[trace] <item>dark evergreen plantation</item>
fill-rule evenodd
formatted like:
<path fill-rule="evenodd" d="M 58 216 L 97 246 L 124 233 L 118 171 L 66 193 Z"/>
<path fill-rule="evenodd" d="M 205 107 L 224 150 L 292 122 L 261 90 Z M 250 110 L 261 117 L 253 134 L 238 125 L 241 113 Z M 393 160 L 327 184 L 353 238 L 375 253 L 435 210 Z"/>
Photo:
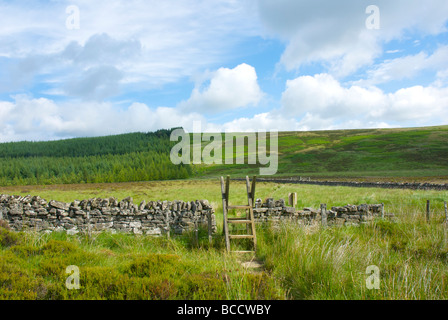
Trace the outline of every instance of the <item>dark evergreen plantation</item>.
<path fill-rule="evenodd" d="M 160 180 L 188 178 L 191 174 L 191 167 L 187 165 L 174 166 L 170 160 L 170 150 L 175 143 L 169 140 L 171 130 L 160 130 L 155 132 L 143 133 L 134 133 L 92 138 L 78 138 L 54 141 L 36 142 L 29 141 L 5 143 L 0 144 L 0 185 L 58 184 L 73 183 L 114 182 Z"/>

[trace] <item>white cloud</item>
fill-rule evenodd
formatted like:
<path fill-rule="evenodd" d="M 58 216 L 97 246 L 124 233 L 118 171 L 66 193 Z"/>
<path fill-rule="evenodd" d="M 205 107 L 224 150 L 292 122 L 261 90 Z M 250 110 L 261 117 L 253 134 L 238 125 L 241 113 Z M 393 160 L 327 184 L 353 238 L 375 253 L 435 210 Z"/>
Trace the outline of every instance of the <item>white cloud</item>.
<path fill-rule="evenodd" d="M 192 0 L 160 1 L 156 0 L 142 1 L 135 0 L 110 2 L 106 0 L 91 1 L 79 0 L 73 2 L 39 2 L 39 6 L 0 2 L 0 56 L 17 59 L 32 59 L 37 56 L 45 58 L 59 55 L 60 60 L 55 59 L 51 62 L 53 75 L 57 77 L 59 72 L 66 73 L 67 61 L 71 61 L 82 68 L 111 65 L 124 72 L 124 83 L 138 82 L 148 88 L 160 87 L 165 84 L 200 73 L 204 69 L 217 64 L 227 57 L 242 39 L 259 34 L 259 29 L 257 17 L 244 2 L 221 0 L 200 1 Z M 78 5 L 80 16 L 80 29 L 71 30 L 65 28 L 68 15 L 65 10 L 68 5 Z M 28 70 L 33 76 L 43 69 Z"/>
<path fill-rule="evenodd" d="M 284 117 L 282 114 L 275 111 L 271 111 L 266 113 L 256 114 L 251 118 L 244 117 L 232 120 L 226 123 L 219 127 L 219 131 L 226 132 L 224 131 L 233 132 L 256 132 L 259 130 L 264 130 L 268 131 L 272 130 L 281 131 L 293 131 L 300 130 L 300 126 L 296 120 L 292 118 Z"/>
<path fill-rule="evenodd" d="M 70 79 L 65 85 L 65 91 L 68 96 L 80 97 L 87 100 L 96 100 L 100 101 L 111 96 L 113 96 L 119 93 L 119 83 L 123 76 L 123 72 L 112 66 L 101 66 L 97 67 L 92 67 L 81 73 L 80 77 Z"/>
<path fill-rule="evenodd" d="M 440 124 L 447 121 L 448 46 L 442 45 L 433 52 L 422 52 L 376 63 L 376 58 L 383 58 L 383 45 L 394 39 L 404 40 L 405 46 L 426 45 L 425 35 L 436 35 L 446 31 L 448 4 L 447 0 L 429 0 L 424 3 L 414 0 L 375 0 L 381 12 L 381 30 L 367 30 L 365 26 L 367 1 L 286 0 L 232 1 L 225 0 L 123 1 L 42 1 L 37 5 L 0 1 L 0 93 L 31 92 L 30 96 L 15 95 L 12 102 L 0 101 L 0 141 L 27 139 L 54 139 L 67 137 L 111 134 L 134 131 L 147 131 L 178 126 L 191 130 L 194 120 L 201 120 L 208 131 L 243 131 L 260 129 L 300 130 Z M 278 47 L 264 46 L 260 36 L 272 36 L 285 42 L 286 47 L 280 59 L 282 65 L 290 72 L 309 64 L 308 72 L 327 72 L 311 76 L 303 76 L 287 81 L 279 107 L 275 95 L 284 79 L 266 80 Z M 246 40 L 261 47 L 254 49 L 251 64 L 264 71 L 262 84 L 273 85 L 267 89 L 277 110 L 249 108 L 268 104 L 254 67 L 244 63 L 233 68 L 218 68 L 244 55 L 239 44 Z M 415 86 L 386 93 L 375 86 L 391 81 L 414 78 L 428 70 L 434 74 L 433 84 L 426 86 Z M 137 100 L 143 97 L 160 97 L 165 84 L 175 84 L 172 107 L 151 107 Z M 65 25 L 67 14 L 64 8 L 73 4 L 80 8 L 80 30 L 68 30 Z M 189 98 L 178 94 L 185 91 L 182 82 L 189 79 L 196 83 Z M 366 71 L 366 79 L 355 82 L 341 82 L 344 77 Z M 125 108 L 104 100 L 116 96 L 127 103 Z M 206 122 L 205 115 L 211 114 L 218 119 L 231 119 L 225 123 Z M 39 98 L 40 95 L 55 95 L 57 99 Z M 132 98 L 130 92 L 136 92 L 139 98 Z M 398 48 L 387 53 L 398 53 Z"/>
<path fill-rule="evenodd" d="M 194 112 L 187 114 L 173 108 L 163 107 L 151 108 L 142 103 L 133 103 L 126 108 L 121 108 L 110 103 L 102 102 L 66 103 L 68 102 L 58 103 L 50 99 L 40 98 L 36 99 L 25 95 L 14 96 L 14 102 L 0 101 L 0 142 L 27 140 L 51 140 L 65 138 L 89 136 L 97 136 L 142 131 L 154 131 L 158 129 L 182 126 L 190 128 L 194 120 L 206 121 L 202 116 Z"/>
<path fill-rule="evenodd" d="M 423 34 L 436 34 L 446 31 L 445 23 L 448 19 L 448 3 L 444 0 L 427 0 L 424 5 L 417 1 L 401 0 L 378 0 L 374 3 L 380 10 L 380 30 L 367 30 L 365 22 L 369 15 L 365 11 L 370 2 L 345 0 L 336 1 L 312 0 L 283 0 L 279 1 L 261 0 L 259 4 L 259 13 L 267 32 L 275 36 L 279 36 L 288 42 L 287 47 L 281 58 L 281 63 L 289 70 L 295 69 L 312 62 L 322 62 L 326 64 L 330 72 L 338 76 L 347 76 L 363 66 L 372 64 L 374 58 L 378 57 L 382 51 L 381 45 L 395 38 L 400 38 L 406 30 Z"/>
<path fill-rule="evenodd" d="M 88 38 L 84 45 L 80 45 L 78 42 L 74 41 L 68 44 L 60 56 L 65 59 L 72 62 L 77 65 L 83 66 L 96 65 L 99 63 L 104 64 L 121 64 L 125 61 L 128 61 L 137 58 L 141 51 L 141 45 L 140 41 L 134 39 L 126 40 L 118 40 L 105 33 L 100 34 L 95 34 Z"/>
<path fill-rule="evenodd" d="M 380 89 L 374 87 L 367 89 L 356 86 L 348 88 L 344 88 L 335 78 L 328 74 L 319 74 L 314 76 L 302 76 L 295 79 L 287 81 L 287 87 L 282 96 L 282 105 L 284 109 L 289 115 L 298 116 L 302 116 L 308 112 L 320 114 L 322 118 L 336 118 L 357 114 L 361 114 L 374 108 L 378 105 L 383 103 L 384 96 Z"/>
<path fill-rule="evenodd" d="M 282 112 L 287 115 L 301 119 L 300 124 L 305 125 L 307 129 L 326 128 L 334 128 L 336 124 L 339 128 L 348 127 L 361 127 L 379 125 L 383 126 L 396 125 L 400 126 L 405 125 L 434 125 L 448 121 L 448 88 L 430 86 L 426 87 L 417 86 L 401 89 L 395 92 L 387 94 L 375 86 L 365 88 L 354 85 L 347 87 L 342 86 L 335 78 L 328 74 L 321 74 L 313 76 L 303 76 L 287 82 L 287 87 L 282 96 Z"/>
<path fill-rule="evenodd" d="M 257 81 L 257 75 L 254 67 L 243 63 L 232 69 L 226 68 L 221 68 L 209 75 L 208 81 L 203 81 L 196 86 L 188 100 L 180 103 L 179 107 L 183 110 L 189 111 L 194 110 L 198 112 L 211 113 L 221 112 L 244 107 L 257 105 L 263 97 L 263 93 L 260 88 Z M 209 85 L 204 88 L 204 82 Z"/>
<path fill-rule="evenodd" d="M 374 85 L 384 83 L 395 80 L 410 79 L 425 71 L 439 72 L 439 78 L 443 77 L 443 73 L 440 73 L 440 70 L 448 69 L 448 46 L 444 45 L 438 48 L 430 55 L 422 51 L 414 55 L 410 55 L 389 60 L 384 61 L 373 68 L 367 71 L 367 78 L 356 82 L 354 84 L 363 85 Z"/>

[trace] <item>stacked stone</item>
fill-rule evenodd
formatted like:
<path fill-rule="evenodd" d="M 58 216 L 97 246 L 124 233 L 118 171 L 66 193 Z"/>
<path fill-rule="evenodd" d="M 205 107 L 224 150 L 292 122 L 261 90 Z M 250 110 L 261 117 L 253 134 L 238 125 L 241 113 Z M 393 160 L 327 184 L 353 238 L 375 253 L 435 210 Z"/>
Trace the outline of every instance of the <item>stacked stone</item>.
<path fill-rule="evenodd" d="M 448 190 L 448 183 L 437 184 L 433 183 L 403 182 L 367 182 L 345 181 L 320 181 L 312 180 L 309 178 L 305 178 L 299 177 L 299 179 L 294 178 L 287 179 L 283 178 L 257 178 L 257 181 L 262 182 L 291 183 L 310 184 L 314 185 L 335 186 L 359 187 L 378 188 L 406 189 L 423 190 Z"/>
<path fill-rule="evenodd" d="M 381 215 L 382 205 L 380 204 L 370 204 L 352 205 L 348 204 L 348 205 L 340 207 L 332 207 L 328 214 L 328 218 L 330 223 L 332 222 L 338 225 L 358 225 L 361 223 L 365 223 L 372 220 L 376 216 Z"/>
<path fill-rule="evenodd" d="M 72 234 L 80 232 L 94 232 L 106 230 L 117 232 L 158 235 L 172 229 L 176 233 L 181 234 L 198 226 L 208 226 L 208 218 L 211 217 L 212 232 L 216 232 L 216 221 L 213 209 L 207 200 L 199 200 L 187 202 L 178 200 L 172 201 L 143 201 L 138 205 L 134 204 L 131 196 L 119 201 L 113 197 L 103 199 L 96 198 L 68 203 L 52 200 L 48 202 L 38 196 L 18 196 L 0 195 L 0 218 L 8 221 L 10 228 L 17 231 L 28 229 L 39 231 L 66 231 Z"/>
<path fill-rule="evenodd" d="M 284 199 L 277 200 L 277 201 L 272 198 L 267 198 L 263 203 L 261 199 L 256 199 L 254 210 L 254 217 L 257 222 L 288 220 L 294 220 L 306 225 L 321 222 L 321 210 L 308 207 L 298 210 L 293 207 L 286 206 Z M 331 210 L 327 210 L 327 220 L 329 224 L 344 225 L 356 225 L 370 221 L 375 216 L 381 215 L 382 205 L 380 204 L 371 204 L 351 205 L 350 204 L 340 207 L 332 207 Z"/>
<path fill-rule="evenodd" d="M 272 198 L 268 198 L 262 203 L 261 199 L 257 199 L 255 203 L 254 213 L 254 217 L 257 221 L 261 222 L 271 220 L 271 221 L 282 220 L 300 220 L 309 221 L 314 220 L 320 218 L 320 212 L 312 208 L 305 208 L 302 210 L 297 210 L 293 207 L 286 206 L 284 199 L 275 200 Z"/>
<path fill-rule="evenodd" d="M 287 207 L 285 203 L 284 199 L 275 200 L 272 198 L 267 198 L 263 203 L 261 199 L 256 199 L 255 204 L 253 211 L 254 213 L 254 217 L 257 222 L 265 222 L 269 220 L 281 220 L 290 218 L 296 216 L 295 208 Z"/>

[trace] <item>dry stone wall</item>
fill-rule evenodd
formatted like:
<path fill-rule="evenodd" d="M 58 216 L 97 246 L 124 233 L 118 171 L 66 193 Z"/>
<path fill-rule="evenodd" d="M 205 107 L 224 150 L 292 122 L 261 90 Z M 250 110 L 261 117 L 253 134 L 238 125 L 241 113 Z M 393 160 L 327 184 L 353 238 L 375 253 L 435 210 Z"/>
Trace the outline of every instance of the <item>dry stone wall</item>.
<path fill-rule="evenodd" d="M 323 212 L 321 208 L 317 209 L 308 207 L 299 210 L 293 207 L 286 206 L 284 199 L 275 200 L 272 198 L 267 198 L 263 203 L 261 199 L 257 199 L 255 203 L 254 216 L 257 222 L 277 221 L 286 220 L 293 220 L 306 225 L 316 223 L 322 223 L 322 212 L 326 217 L 326 221 L 327 225 L 357 225 L 368 222 L 376 216 L 381 216 L 383 208 L 383 204 L 369 204 L 353 205 L 349 204 L 345 206 L 334 206 L 330 208 L 325 208 Z M 392 214 L 385 213 L 385 217 L 392 217 Z"/>
<path fill-rule="evenodd" d="M 448 184 L 421 183 L 405 182 L 401 183 L 395 182 L 364 182 L 332 181 L 317 181 L 303 178 L 295 179 L 292 178 L 288 179 L 282 178 L 257 178 L 257 182 L 272 182 L 277 183 L 300 184 L 305 184 L 327 186 L 340 186 L 353 187 L 360 188 L 358 187 L 375 188 L 404 189 L 421 190 L 448 190 Z M 244 180 L 236 178 L 235 180 Z"/>
<path fill-rule="evenodd" d="M 0 219 L 7 221 L 11 229 L 16 231 L 31 230 L 48 232 L 57 231 L 65 231 L 70 234 L 75 234 L 81 232 L 96 232 L 105 231 L 153 235 L 159 235 L 170 231 L 178 235 L 201 226 L 207 228 L 211 219 L 211 231 L 215 234 L 217 230 L 215 212 L 207 200 L 185 201 L 143 201 L 138 205 L 133 203 L 133 199 L 128 197 L 120 201 L 113 197 L 107 198 L 95 198 L 67 203 L 53 200 L 48 201 L 38 196 L 27 196 L 7 195 L 1 194 L 0 199 Z M 381 204 L 369 204 L 338 206 L 323 209 L 319 209 L 307 207 L 300 210 L 286 205 L 284 199 L 275 200 L 268 197 L 264 202 L 260 199 L 255 200 L 254 215 L 256 222 L 260 223 L 270 221 L 295 221 L 305 225 L 324 222 L 328 225 L 356 225 L 367 222 L 382 214 L 383 208 Z M 394 216 L 386 213 L 386 217 Z M 323 212 L 325 219 L 321 219 Z"/>
<path fill-rule="evenodd" d="M 114 232 L 159 235 L 168 231 L 180 234 L 192 230 L 197 226 L 202 226 L 208 227 L 208 221 L 211 220 L 212 232 L 216 232 L 216 221 L 213 209 L 207 200 L 199 200 L 187 202 L 178 200 L 174 201 L 143 201 L 138 205 L 133 203 L 133 199 L 129 197 L 119 201 L 113 197 L 103 199 L 96 198 L 68 203 L 53 200 L 47 201 L 38 196 L 15 196 L 1 194 L 0 199 L 0 218 L 7 221 L 11 229 L 18 231 L 25 230 L 33 230 L 50 232 L 55 231 L 66 231 L 71 234 L 75 234 L 79 232 L 94 232 L 108 230 Z"/>

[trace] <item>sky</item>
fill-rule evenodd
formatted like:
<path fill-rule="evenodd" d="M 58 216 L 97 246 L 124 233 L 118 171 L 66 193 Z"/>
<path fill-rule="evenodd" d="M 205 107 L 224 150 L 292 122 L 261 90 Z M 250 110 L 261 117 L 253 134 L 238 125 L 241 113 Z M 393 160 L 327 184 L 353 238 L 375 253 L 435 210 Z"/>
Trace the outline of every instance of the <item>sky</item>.
<path fill-rule="evenodd" d="M 328 0 L 157 0 L 4 1 L 0 0 L 0 142 L 29 140 L 34 141 L 152 131 L 183 126 L 189 132 L 200 120 L 200 131 L 207 132 L 274 130 L 283 131 L 416 127 L 448 124 L 448 0 Z"/>

